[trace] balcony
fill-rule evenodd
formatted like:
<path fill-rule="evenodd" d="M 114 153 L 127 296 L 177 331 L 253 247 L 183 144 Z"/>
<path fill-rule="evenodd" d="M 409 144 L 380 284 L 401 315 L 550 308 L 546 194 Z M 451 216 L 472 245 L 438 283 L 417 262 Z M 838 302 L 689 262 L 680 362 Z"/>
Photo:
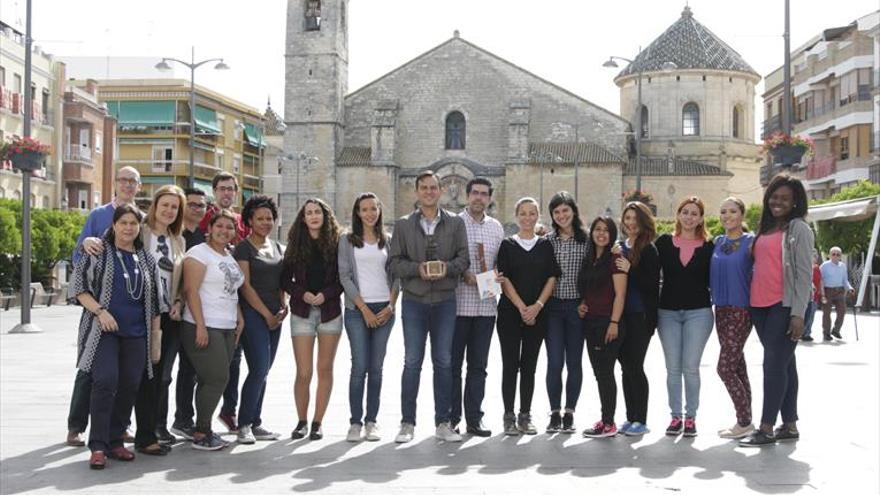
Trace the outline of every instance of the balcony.
<path fill-rule="evenodd" d="M 82 161 L 69 161 L 65 160 L 62 166 L 62 177 L 64 182 L 68 182 L 89 184 L 95 181 L 94 172 L 94 167 L 90 162 Z"/>
<path fill-rule="evenodd" d="M 826 156 L 824 157 L 811 159 L 808 163 L 806 173 L 806 179 L 811 180 L 818 180 L 833 175 L 837 170 L 837 159 L 833 156 Z"/>
<path fill-rule="evenodd" d="M 84 162 L 91 163 L 92 159 L 92 153 L 90 147 L 74 144 L 65 149 L 64 161 L 77 162 Z"/>

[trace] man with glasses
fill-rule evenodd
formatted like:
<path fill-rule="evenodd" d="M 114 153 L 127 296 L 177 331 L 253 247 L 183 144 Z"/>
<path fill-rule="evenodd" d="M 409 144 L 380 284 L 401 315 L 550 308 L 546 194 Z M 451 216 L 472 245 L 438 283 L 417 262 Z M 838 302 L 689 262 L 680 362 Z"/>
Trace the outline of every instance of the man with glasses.
<path fill-rule="evenodd" d="M 464 413 L 467 433 L 481 437 L 491 436 L 491 431 L 483 425 L 481 405 L 485 392 L 486 370 L 497 309 L 496 295 L 484 298 L 478 291 L 476 274 L 494 270 L 497 254 L 505 233 L 499 221 L 489 216 L 486 212 L 492 198 L 493 189 L 490 180 L 477 176 L 466 184 L 468 206 L 459 215 L 466 227 L 470 266 L 459 281 L 456 293 L 457 312 L 452 355 L 452 384 L 451 421 L 454 429 L 458 431 L 457 425 L 462 416 L 462 366 L 467 355 L 467 369 L 463 395 Z"/>
<path fill-rule="evenodd" d="M 239 190 L 236 176 L 224 171 L 215 175 L 212 181 L 212 187 L 215 203 L 208 206 L 207 210 L 199 225 L 203 233 L 207 232 L 212 218 L 222 209 L 231 210 Z M 230 365 L 227 386 L 224 392 L 222 406 L 218 417 L 231 433 L 236 433 L 238 429 L 236 418 L 236 411 L 239 394 L 238 388 L 242 350 L 240 345 L 235 348 Z M 235 218 L 236 238 L 232 241 L 233 246 L 245 239 L 250 233 L 250 228 L 245 225 L 239 213 L 234 213 Z"/>
<path fill-rule="evenodd" d="M 115 186 L 115 196 L 112 201 L 96 208 L 90 212 L 85 225 L 78 238 L 73 254 L 74 266 L 86 254 L 96 255 L 101 253 L 103 246 L 101 239 L 106 231 L 112 224 L 112 219 L 116 207 L 128 204 L 134 204 L 135 197 L 140 190 L 140 175 L 136 169 L 127 166 L 119 169 L 116 173 Z M 72 394 L 68 419 L 68 432 L 65 443 L 70 446 L 85 446 L 84 433 L 88 424 L 91 392 L 91 375 L 78 369 Z M 129 442 L 133 441 L 133 436 L 126 430 L 125 441 Z"/>
<path fill-rule="evenodd" d="M 199 225 L 204 217 L 207 210 L 207 203 L 205 191 L 193 188 L 187 188 L 184 192 L 187 200 L 184 211 L 183 224 L 184 226 L 182 234 L 186 242 L 186 249 L 188 250 L 194 246 L 205 242 L 205 236 Z"/>
<path fill-rule="evenodd" d="M 854 289 L 850 283 L 846 264 L 842 262 L 842 251 L 840 247 L 834 246 L 829 251 L 830 259 L 820 266 L 822 290 L 821 288 L 823 316 L 822 320 L 823 328 L 823 337 L 825 341 L 830 341 L 832 336 L 838 339 L 843 339 L 840 332 L 846 312 L 846 300 L 847 294 L 854 295 Z M 833 305 L 836 311 L 836 317 L 832 328 L 831 322 L 831 310 Z"/>
<path fill-rule="evenodd" d="M 393 275 L 401 280 L 403 291 L 402 314 L 405 350 L 405 358 L 401 391 L 402 418 L 400 431 L 395 440 L 398 444 L 413 440 L 421 368 L 424 357 L 426 340 L 430 335 L 435 411 L 436 438 L 450 442 L 460 442 L 463 438 L 451 428 L 450 419 L 452 380 L 452 346 L 455 329 L 456 307 L 455 290 L 459 279 L 470 265 L 466 229 L 462 219 L 438 206 L 441 191 L 438 177 L 431 170 L 419 173 L 415 183 L 419 208 L 411 214 L 398 220 L 395 224 L 390 250 L 390 268 Z"/>

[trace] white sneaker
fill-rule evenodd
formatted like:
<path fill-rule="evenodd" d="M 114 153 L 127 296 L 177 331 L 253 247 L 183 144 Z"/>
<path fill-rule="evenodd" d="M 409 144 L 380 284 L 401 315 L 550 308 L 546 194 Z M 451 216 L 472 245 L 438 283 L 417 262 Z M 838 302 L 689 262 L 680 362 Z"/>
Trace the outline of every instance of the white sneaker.
<path fill-rule="evenodd" d="M 365 426 L 365 430 L 364 439 L 367 441 L 378 441 L 382 438 L 379 433 L 379 428 L 375 422 L 367 422 Z"/>
<path fill-rule="evenodd" d="M 413 440 L 414 432 L 414 425 L 407 423 L 401 423 L 400 430 L 398 434 L 395 438 L 395 443 L 407 443 Z"/>
<path fill-rule="evenodd" d="M 251 425 L 240 425 L 237 436 L 238 443 L 245 444 L 253 444 L 257 441 L 254 435 L 253 436 Z"/>
<path fill-rule="evenodd" d="M 258 441 L 274 441 L 280 439 L 280 433 L 270 431 L 266 429 L 261 426 L 254 426 L 256 427 L 251 427 L 251 431 L 254 437 Z"/>
<path fill-rule="evenodd" d="M 739 439 L 744 438 L 751 434 L 755 429 L 754 425 L 750 424 L 746 426 L 740 426 L 738 423 L 733 426 L 719 431 L 718 433 L 719 437 L 727 439 Z"/>
<path fill-rule="evenodd" d="M 350 425 L 346 439 L 349 442 L 357 442 L 361 441 L 361 431 L 362 427 L 359 423 L 355 423 Z"/>
<path fill-rule="evenodd" d="M 435 437 L 441 440 L 448 442 L 461 442 L 462 438 L 460 434 L 455 432 L 451 427 L 450 423 L 444 422 L 438 425 L 435 432 Z"/>

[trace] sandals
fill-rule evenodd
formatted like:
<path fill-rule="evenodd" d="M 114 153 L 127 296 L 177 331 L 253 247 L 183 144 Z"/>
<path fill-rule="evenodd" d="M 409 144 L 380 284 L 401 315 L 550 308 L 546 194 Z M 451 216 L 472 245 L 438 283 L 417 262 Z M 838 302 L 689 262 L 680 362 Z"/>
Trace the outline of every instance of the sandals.
<path fill-rule="evenodd" d="M 158 443 L 154 443 L 145 447 L 136 447 L 137 452 L 147 455 L 156 456 L 166 456 L 172 450 L 171 446 Z"/>
<path fill-rule="evenodd" d="M 105 468 L 106 464 L 106 457 L 104 451 L 96 451 L 92 452 L 89 460 L 89 465 L 90 469 L 95 470 L 101 470 Z"/>
<path fill-rule="evenodd" d="M 112 449 L 108 452 L 107 457 L 116 460 L 128 462 L 129 461 L 133 461 L 135 458 L 135 454 L 124 447 L 120 446 Z"/>

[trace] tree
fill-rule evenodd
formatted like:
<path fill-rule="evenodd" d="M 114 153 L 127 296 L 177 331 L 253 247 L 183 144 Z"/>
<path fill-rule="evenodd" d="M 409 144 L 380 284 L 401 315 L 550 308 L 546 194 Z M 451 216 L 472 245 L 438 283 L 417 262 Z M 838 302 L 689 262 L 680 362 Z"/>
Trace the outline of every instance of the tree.
<path fill-rule="evenodd" d="M 871 232 L 874 219 L 870 218 L 865 220 L 852 222 L 840 221 L 825 221 L 817 223 L 817 243 L 821 251 L 827 253 L 834 246 L 839 246 L 844 253 L 850 254 L 866 252 L 869 246 Z M 880 195 L 880 184 L 876 184 L 866 180 L 862 180 L 854 185 L 846 188 L 826 199 L 815 201 L 810 205 L 816 205 L 876 196 Z"/>

